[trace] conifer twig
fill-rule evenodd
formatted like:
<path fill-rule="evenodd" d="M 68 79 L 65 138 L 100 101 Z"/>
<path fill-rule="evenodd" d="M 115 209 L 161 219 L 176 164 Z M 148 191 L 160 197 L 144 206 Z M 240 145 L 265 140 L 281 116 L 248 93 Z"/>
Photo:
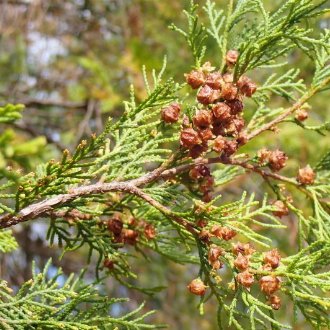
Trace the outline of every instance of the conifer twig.
<path fill-rule="evenodd" d="M 277 117 L 273 120 L 267 123 L 256 129 L 249 134 L 248 133 L 247 140 L 249 141 L 263 132 L 266 131 L 270 129 L 281 122 L 297 110 L 304 104 L 314 95 L 320 90 L 330 83 L 330 77 L 326 78 L 321 84 L 314 88 L 312 88 L 297 101 L 293 106 L 289 108 L 283 113 Z"/>

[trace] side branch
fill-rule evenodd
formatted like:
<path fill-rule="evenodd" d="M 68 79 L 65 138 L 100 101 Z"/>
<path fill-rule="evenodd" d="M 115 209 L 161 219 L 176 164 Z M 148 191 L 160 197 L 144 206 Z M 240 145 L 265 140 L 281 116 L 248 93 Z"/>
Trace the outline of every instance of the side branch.
<path fill-rule="evenodd" d="M 259 128 L 256 129 L 249 134 L 248 133 L 247 140 L 249 141 L 263 132 L 269 130 L 273 127 L 281 122 L 285 119 L 291 114 L 293 113 L 300 108 L 314 95 L 320 90 L 324 87 L 330 83 L 330 78 L 326 78 L 320 85 L 315 88 L 313 88 L 310 90 L 299 99 L 293 106 L 289 108 L 283 113 L 277 117 L 273 120 L 263 125 Z"/>

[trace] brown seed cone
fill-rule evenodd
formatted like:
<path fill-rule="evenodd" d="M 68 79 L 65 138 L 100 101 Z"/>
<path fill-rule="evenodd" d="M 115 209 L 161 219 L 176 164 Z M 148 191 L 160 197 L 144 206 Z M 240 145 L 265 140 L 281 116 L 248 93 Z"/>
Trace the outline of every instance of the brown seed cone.
<path fill-rule="evenodd" d="M 210 87 L 207 85 L 206 85 L 200 89 L 197 95 L 197 100 L 202 104 L 206 105 L 214 103 L 217 99 L 219 99 L 221 94 L 219 90 L 214 90 Z"/>
<path fill-rule="evenodd" d="M 234 81 L 234 75 L 230 73 L 227 73 L 223 75 L 223 79 L 225 83 L 233 83 Z"/>
<path fill-rule="evenodd" d="M 222 238 L 221 232 L 221 228 L 223 228 L 219 225 L 216 225 L 212 226 L 211 230 L 211 234 L 219 238 Z"/>
<path fill-rule="evenodd" d="M 135 231 L 131 229 L 123 229 L 122 234 L 122 235 L 124 242 L 131 245 L 135 245 L 137 241 L 138 236 L 138 232 Z"/>
<path fill-rule="evenodd" d="M 234 99 L 226 102 L 226 104 L 230 107 L 230 111 L 232 115 L 235 115 L 242 112 L 244 108 L 244 106 L 242 102 L 238 99 Z"/>
<path fill-rule="evenodd" d="M 199 130 L 198 132 L 200 137 L 203 142 L 206 142 L 214 138 L 214 136 L 212 130 L 210 128 L 206 128 L 206 129 Z"/>
<path fill-rule="evenodd" d="M 248 136 L 246 132 L 240 132 L 240 133 L 236 140 L 239 146 L 245 145 L 248 141 Z"/>
<path fill-rule="evenodd" d="M 177 103 L 172 103 L 172 104 L 163 108 L 161 112 L 161 116 L 162 120 L 166 123 L 174 123 L 178 121 L 181 109 L 180 105 Z"/>
<path fill-rule="evenodd" d="M 103 261 L 103 265 L 104 267 L 110 269 L 108 270 L 112 270 L 114 267 L 114 261 L 108 258 L 105 258 L 104 263 Z"/>
<path fill-rule="evenodd" d="M 237 85 L 239 89 L 242 94 L 248 97 L 250 97 L 255 93 L 257 89 L 257 85 L 249 78 L 245 76 L 243 76 L 238 80 Z"/>
<path fill-rule="evenodd" d="M 187 74 L 185 74 L 186 82 L 194 89 L 196 89 L 202 86 L 205 82 L 205 76 L 203 72 L 198 70 L 194 70 Z"/>
<path fill-rule="evenodd" d="M 189 175 L 191 178 L 196 180 L 201 178 L 203 177 L 210 176 L 210 170 L 207 166 L 203 165 L 197 165 L 192 169 L 190 170 Z"/>
<path fill-rule="evenodd" d="M 212 133 L 216 136 L 226 136 L 226 131 L 225 127 L 223 123 L 214 123 L 212 129 Z"/>
<path fill-rule="evenodd" d="M 213 270 L 217 270 L 221 268 L 222 268 L 223 264 L 218 260 L 215 261 L 211 263 L 210 263 L 213 269 Z"/>
<path fill-rule="evenodd" d="M 261 277 L 261 279 L 259 280 L 259 284 L 262 291 L 268 295 L 270 295 L 274 293 L 281 288 L 281 282 L 279 278 L 279 277 L 274 276 L 270 275 L 268 275 Z"/>
<path fill-rule="evenodd" d="M 230 156 L 234 154 L 237 150 L 238 146 L 237 142 L 234 140 L 230 140 L 228 141 L 227 139 L 225 147 L 223 151 L 226 156 Z"/>
<path fill-rule="evenodd" d="M 209 127 L 212 121 L 212 114 L 210 111 L 206 110 L 199 110 L 193 118 L 193 124 L 200 129 L 205 129 Z"/>
<path fill-rule="evenodd" d="M 222 131 L 221 132 L 222 137 L 223 136 L 230 137 L 236 136 L 238 133 L 236 126 L 234 122 L 234 118 L 231 119 L 233 120 L 222 124 L 221 128 L 222 129 L 218 131 Z"/>
<path fill-rule="evenodd" d="M 270 295 L 269 302 L 270 304 L 273 309 L 276 310 L 280 309 L 281 305 L 281 301 L 280 297 L 279 297 L 276 295 L 272 295 L 271 297 Z"/>
<path fill-rule="evenodd" d="M 207 220 L 203 219 L 199 219 L 196 224 L 198 227 L 203 228 L 207 226 L 208 222 Z"/>
<path fill-rule="evenodd" d="M 240 253 L 239 253 L 237 257 L 234 262 L 234 266 L 239 270 L 242 271 L 246 270 L 249 266 L 249 259 L 245 256 Z"/>
<path fill-rule="evenodd" d="M 115 235 L 120 235 L 122 231 L 123 227 L 123 222 L 121 220 L 117 218 L 112 218 L 114 219 L 110 219 L 107 224 L 108 230 L 114 234 Z"/>
<path fill-rule="evenodd" d="M 197 279 L 192 280 L 188 286 L 187 287 L 190 292 L 195 295 L 202 296 L 205 294 L 207 288 L 204 283 L 201 279 L 197 278 Z"/>
<path fill-rule="evenodd" d="M 212 110 L 214 118 L 215 121 L 222 122 L 228 121 L 231 117 L 231 109 L 229 105 L 223 102 L 218 102 L 213 106 Z"/>
<path fill-rule="evenodd" d="M 224 137 L 220 136 L 219 136 L 214 140 L 213 149 L 214 151 L 218 153 L 222 152 L 224 149 L 226 145 L 226 139 Z"/>
<path fill-rule="evenodd" d="M 189 177 L 193 180 L 197 180 L 201 178 L 202 176 L 199 171 L 197 167 L 192 168 L 189 172 Z"/>
<path fill-rule="evenodd" d="M 233 100 L 237 98 L 238 94 L 238 88 L 231 83 L 227 83 L 223 85 L 221 92 L 221 97 L 226 100 Z"/>
<path fill-rule="evenodd" d="M 249 256 L 253 254 L 256 250 L 252 247 L 252 245 L 248 243 L 244 244 L 240 242 L 237 242 L 239 243 L 233 245 L 233 252 L 236 256 L 237 255 L 240 253 L 244 255 Z"/>
<path fill-rule="evenodd" d="M 209 242 L 211 237 L 211 233 L 207 230 L 206 229 L 202 229 L 199 233 L 199 235 L 198 235 L 200 239 L 204 242 L 208 243 Z"/>
<path fill-rule="evenodd" d="M 209 191 L 205 192 L 204 192 L 202 197 L 202 201 L 205 203 L 208 203 L 212 201 L 212 193 Z"/>
<path fill-rule="evenodd" d="M 203 154 L 203 152 L 207 151 L 207 145 L 201 144 L 197 145 L 195 145 L 190 148 L 189 151 L 189 156 L 194 159 L 198 158 L 199 157 Z"/>
<path fill-rule="evenodd" d="M 149 240 L 151 240 L 155 238 L 156 236 L 156 230 L 154 226 L 150 224 L 147 224 L 144 229 L 144 231 L 145 237 Z"/>
<path fill-rule="evenodd" d="M 217 89 L 217 90 L 221 89 L 223 82 L 222 76 L 220 72 L 212 72 L 207 75 L 205 83 L 207 85 L 213 89 Z"/>
<path fill-rule="evenodd" d="M 231 239 L 237 235 L 237 233 L 233 230 L 230 228 L 226 227 L 222 227 L 220 231 L 220 232 L 222 239 L 226 240 L 227 241 Z"/>
<path fill-rule="evenodd" d="M 299 109 L 296 111 L 295 118 L 299 121 L 304 121 L 309 118 L 308 112 L 304 109 Z"/>
<path fill-rule="evenodd" d="M 197 131 L 196 131 L 192 128 L 186 128 L 182 130 L 180 136 L 180 144 L 185 147 L 187 148 L 191 148 L 196 145 L 200 144 L 202 142 Z"/>
<path fill-rule="evenodd" d="M 260 164 L 263 165 L 267 164 L 269 162 L 270 154 L 271 156 L 271 151 L 265 148 L 263 148 L 259 150 L 257 154 L 258 159 Z"/>
<path fill-rule="evenodd" d="M 279 200 L 276 201 L 272 203 L 273 206 L 276 207 L 276 210 L 272 212 L 274 215 L 281 218 L 283 216 L 285 216 L 289 214 L 289 210 L 287 206 L 285 205 L 283 201 Z"/>
<path fill-rule="evenodd" d="M 305 168 L 299 169 L 297 179 L 298 182 L 305 185 L 309 185 L 314 183 L 316 175 L 312 168 L 308 165 Z"/>
<path fill-rule="evenodd" d="M 274 269 L 278 267 L 280 263 L 281 257 L 277 249 L 272 249 L 272 250 L 265 253 L 264 256 L 263 261 L 265 264 L 269 264 Z"/>
<path fill-rule="evenodd" d="M 229 50 L 226 55 L 226 62 L 227 66 L 231 66 L 235 65 L 239 56 L 239 52 L 236 50 Z"/>
<path fill-rule="evenodd" d="M 218 260 L 220 256 L 222 256 L 224 254 L 224 250 L 220 247 L 214 244 L 212 244 L 209 249 L 208 254 L 208 260 L 211 264 L 212 263 Z"/>
<path fill-rule="evenodd" d="M 207 176 L 205 177 L 204 177 L 199 187 L 199 190 L 204 193 L 205 193 L 209 192 L 213 190 L 214 182 L 214 178 L 211 176 Z"/>
<path fill-rule="evenodd" d="M 237 134 L 238 133 L 241 132 L 245 125 L 245 121 L 244 121 L 243 117 L 239 116 L 235 116 L 237 117 L 233 118 L 233 123 L 236 129 Z"/>
<path fill-rule="evenodd" d="M 238 283 L 239 283 L 243 286 L 247 288 L 249 288 L 253 285 L 254 281 L 254 276 L 247 270 L 246 270 L 242 272 L 238 274 L 237 274 L 236 278 Z"/>
<path fill-rule="evenodd" d="M 270 153 L 269 160 L 269 166 L 271 170 L 276 172 L 279 171 L 286 166 L 286 162 L 288 158 L 285 153 L 279 150 L 275 150 Z"/>

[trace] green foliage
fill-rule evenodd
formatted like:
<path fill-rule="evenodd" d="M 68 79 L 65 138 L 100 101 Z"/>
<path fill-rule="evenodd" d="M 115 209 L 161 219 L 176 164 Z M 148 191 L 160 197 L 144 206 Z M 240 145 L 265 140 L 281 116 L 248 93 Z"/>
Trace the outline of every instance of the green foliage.
<path fill-rule="evenodd" d="M 199 24 L 199 18 L 196 12 L 198 5 L 194 4 L 193 0 L 192 0 L 189 11 L 184 10 L 184 13 L 187 19 L 188 25 L 188 31 L 185 31 L 173 24 L 169 26 L 170 28 L 184 36 L 190 48 L 195 61 L 195 64 L 198 69 L 201 65 L 206 51 L 206 47 L 204 43 L 207 36 L 205 32 L 205 28 L 203 24 Z"/>
<path fill-rule="evenodd" d="M 2 281 L 0 285 L 0 295 L 1 299 L 0 308 L 0 312 L 1 318 L 0 323 L 3 329 L 66 329 L 70 330 L 87 329 L 154 329 L 162 327 L 148 324 L 144 321 L 152 312 L 140 315 L 139 314 L 144 305 L 140 305 L 136 310 L 116 318 L 109 316 L 109 312 L 112 306 L 127 301 L 124 299 L 110 299 L 100 294 L 93 284 L 85 285 L 80 278 L 72 275 L 65 279 L 60 269 L 51 279 L 48 274 L 51 262 L 49 261 L 42 273 L 37 274 L 34 270 L 33 278 L 22 285 L 18 292 L 14 295 L 12 294 L 13 290 L 7 286 L 6 282 Z M 60 281 L 64 284 L 59 285 Z"/>
<path fill-rule="evenodd" d="M 2 107 L 0 107 L 0 123 L 9 123 L 21 118 L 21 112 L 24 108 L 24 105 L 20 104 L 15 105 L 11 104 L 7 104 L 6 106 Z"/>
<path fill-rule="evenodd" d="M 323 171 L 330 170 L 330 151 L 328 151 L 321 159 L 318 163 L 315 168 L 318 171 Z"/>
<path fill-rule="evenodd" d="M 4 231 L 0 231 L 0 251 L 4 253 L 8 253 L 11 252 L 17 248 L 18 246 L 17 242 L 13 236 L 11 230 L 2 230 Z"/>
<path fill-rule="evenodd" d="M 330 247 L 329 182 L 330 156 L 329 151 L 315 167 L 317 177 L 314 184 L 304 185 L 297 181 L 291 163 L 284 175 L 272 172 L 257 162 L 257 146 L 247 141 L 244 152 L 230 158 L 222 157 L 209 158 L 215 183 L 215 198 L 209 202 L 202 202 L 198 184 L 190 179 L 188 172 L 202 159 L 192 160 L 178 143 L 182 120 L 170 126 L 161 121 L 162 108 L 176 101 L 181 103 L 182 112 L 191 118 L 197 108 L 193 101 L 195 94 L 187 93 L 182 82 L 163 78 L 166 68 L 166 57 L 160 72 L 153 71 L 149 74 L 144 66 L 140 78 L 146 84 L 137 93 L 131 85 L 129 101 L 124 102 L 122 117 L 109 119 L 101 135 L 93 134 L 70 152 L 65 149 L 61 159 L 41 163 L 30 173 L 11 172 L 5 168 L 9 159 L 25 165 L 26 156 L 37 153 L 45 144 L 45 139 L 40 137 L 15 147 L 11 144 L 13 135 L 7 130 L 0 137 L 0 145 L 12 151 L 16 158 L 5 152 L 0 160 L 1 177 L 0 200 L 1 225 L 13 218 L 21 222 L 38 218 L 49 219 L 47 238 L 51 244 L 66 253 L 80 249 L 87 253 L 87 262 L 94 264 L 97 276 L 110 275 L 122 285 L 150 294 L 157 294 L 164 286 L 141 288 L 137 282 L 139 274 L 132 266 L 134 259 L 141 258 L 151 263 L 150 253 L 192 269 L 207 284 L 208 294 L 200 298 L 200 312 L 211 297 L 218 303 L 217 321 L 220 329 L 290 329 L 303 315 L 313 328 L 329 327 L 329 300 L 327 293 L 330 288 L 329 257 Z M 317 38 L 305 24 L 326 12 L 323 8 L 326 1 L 289 0 L 283 2 L 271 13 L 261 0 L 228 1 L 226 10 L 218 9 L 213 1 L 207 0 L 201 15 L 193 2 L 185 14 L 188 22 L 187 30 L 171 24 L 171 29 L 183 35 L 195 61 L 194 68 L 200 68 L 208 54 L 208 42 L 211 37 L 215 40 L 220 63 L 213 63 L 223 72 L 232 72 L 236 80 L 246 73 L 259 77 L 258 90 L 248 105 L 246 132 L 254 137 L 283 122 L 328 136 L 329 122 L 307 125 L 291 118 L 295 111 L 306 106 L 312 97 L 329 88 L 330 76 L 329 59 L 329 30 Z M 60 272 L 52 279 L 48 279 L 50 263 L 41 274 L 36 274 L 13 295 L 4 281 L 0 287 L 0 324 L 6 329 L 52 329 L 56 327 L 66 329 L 144 329 L 157 327 L 143 323 L 149 313 L 137 316 L 143 307 L 118 318 L 111 317 L 111 306 L 122 301 L 101 296 L 95 288 L 100 284 L 84 285 L 72 276 L 59 286 L 64 277 Z M 278 276 L 282 279 L 282 291 L 294 305 L 293 319 L 282 322 L 255 284 L 250 290 L 238 284 L 232 242 L 213 236 L 203 240 L 202 220 L 208 230 L 218 225 L 236 232 L 238 242 L 252 242 L 257 250 L 249 259 L 251 271 L 258 281 L 263 275 Z M 291 223 L 275 216 L 277 210 L 272 203 L 274 199 L 281 199 L 294 215 L 289 219 L 297 223 L 295 243 L 300 249 L 282 260 L 280 267 L 272 269 L 263 268 L 263 252 L 276 246 L 289 231 Z M 89 56 L 79 57 L 79 64 L 94 76 L 96 86 L 94 90 L 85 89 L 83 94 L 93 98 L 100 90 L 111 96 L 110 80 L 101 60 Z M 299 68 L 291 68 L 287 55 L 295 48 L 311 57 L 315 66 L 313 77 L 304 81 Z M 108 227 L 109 221 L 120 214 L 125 231 L 133 228 L 139 235 L 132 249 L 118 240 Z M 220 259 L 225 266 L 218 274 L 207 259 L 211 242 L 224 249 Z M 19 117 L 22 107 L 10 105 L 0 109 L 0 122 L 8 124 Z M 0 230 L 0 251 L 9 252 L 16 248 L 16 243 L 9 230 Z M 240 185 L 240 180 L 253 172 L 265 181 L 267 188 L 260 184 Z M 238 49 L 239 57 L 235 68 L 226 67 L 226 54 L 229 49 Z M 146 225 L 156 230 L 155 237 L 145 235 Z M 109 259 L 115 264 L 107 271 L 104 261 Z M 109 185 L 118 183 L 124 189 L 108 189 Z M 41 206 L 41 211 L 36 215 L 30 208 Z M 260 142 L 267 147 L 273 144 L 268 139 Z M 302 202 L 312 207 L 308 210 L 299 206 Z M 142 180 L 136 187 L 133 180 Z M 265 193 L 268 186 L 272 197 Z"/>

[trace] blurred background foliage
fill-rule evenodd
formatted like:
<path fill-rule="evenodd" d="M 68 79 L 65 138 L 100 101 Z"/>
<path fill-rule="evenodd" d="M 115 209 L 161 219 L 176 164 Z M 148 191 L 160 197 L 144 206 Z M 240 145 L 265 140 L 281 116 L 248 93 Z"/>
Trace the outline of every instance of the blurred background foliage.
<path fill-rule="evenodd" d="M 73 150 L 81 139 L 102 131 L 105 119 L 110 116 L 116 119 L 123 110 L 122 101 L 128 98 L 130 84 L 134 85 L 138 98 L 144 98 L 145 92 L 141 70 L 144 64 L 147 70 L 160 69 L 166 54 L 168 65 L 165 75 L 182 82 L 184 73 L 190 70 L 193 60 L 184 40 L 168 28 L 172 22 L 181 27 L 184 19 L 182 9 L 189 7 L 189 1 L 165 0 L 0 0 L 0 106 L 10 103 L 26 105 L 21 119 L 13 124 L 1 123 L 0 156 L 0 177 L 15 176 L 15 171 L 29 172 L 43 161 L 59 157 L 63 149 Z M 216 305 L 211 303 L 205 306 L 204 316 L 200 317 L 196 311 L 198 300 L 187 293 L 186 284 L 196 272 L 193 266 L 179 266 L 146 251 L 148 259 L 133 264 L 132 268 L 140 276 L 134 284 L 149 287 L 167 285 L 167 288 L 150 299 L 145 309 L 158 309 L 154 322 L 169 323 L 170 329 L 216 329 L 214 317 Z M 61 249 L 55 247 L 49 247 L 45 239 L 47 224 L 41 222 L 13 228 L 20 247 L 13 253 L 0 256 L 0 276 L 15 287 L 31 277 L 31 263 L 33 259 L 41 269 L 49 257 L 53 257 L 53 267 L 63 266 L 64 273 L 77 272 L 86 266 L 84 250 L 68 253 L 60 260 Z M 300 165 L 308 163 L 314 165 L 329 146 L 329 139 L 320 139 L 318 133 L 304 130 L 294 125 L 282 125 L 281 130 L 270 146 L 267 134 L 262 135 L 254 147 L 281 147 L 290 157 L 286 171 L 292 175 Z M 261 179 L 254 176 L 246 175 L 221 188 L 224 200 L 234 200 L 241 195 L 242 189 L 256 193 L 260 199 L 265 189 Z M 317 96 L 310 105 L 312 109 L 308 124 L 330 121 L 329 91 Z M 295 221 L 289 216 L 284 219 L 289 229 L 273 231 L 283 254 L 295 252 Z M 142 292 L 129 290 L 109 277 L 106 281 L 105 289 L 109 296 L 129 296 L 131 300 L 129 308 L 136 307 L 146 298 Z M 308 81 L 312 74 L 313 67 L 309 58 L 298 51 L 293 51 L 290 57 L 290 66 L 301 68 L 300 77 Z M 316 35 L 330 26 L 330 17 L 323 16 L 310 26 Z M 219 58 L 213 41 L 209 38 L 206 59 L 216 65 Z M 253 78 L 260 82 L 267 79 L 267 71 L 258 70 Z M 278 0 L 264 1 L 270 10 L 282 2 Z M 282 98 L 276 97 L 271 100 L 275 106 L 286 105 Z M 218 6 L 226 6 L 227 0 L 216 0 Z M 297 329 L 308 329 L 303 322 Z M 94 277 L 93 266 L 87 276 Z M 304 207 L 305 200 L 296 203 Z M 285 322 L 286 307 L 282 311 Z M 203 5 L 204 1 L 195 1 Z M 251 113 L 254 107 L 251 102 Z M 288 70 L 287 66 L 281 70 Z"/>

